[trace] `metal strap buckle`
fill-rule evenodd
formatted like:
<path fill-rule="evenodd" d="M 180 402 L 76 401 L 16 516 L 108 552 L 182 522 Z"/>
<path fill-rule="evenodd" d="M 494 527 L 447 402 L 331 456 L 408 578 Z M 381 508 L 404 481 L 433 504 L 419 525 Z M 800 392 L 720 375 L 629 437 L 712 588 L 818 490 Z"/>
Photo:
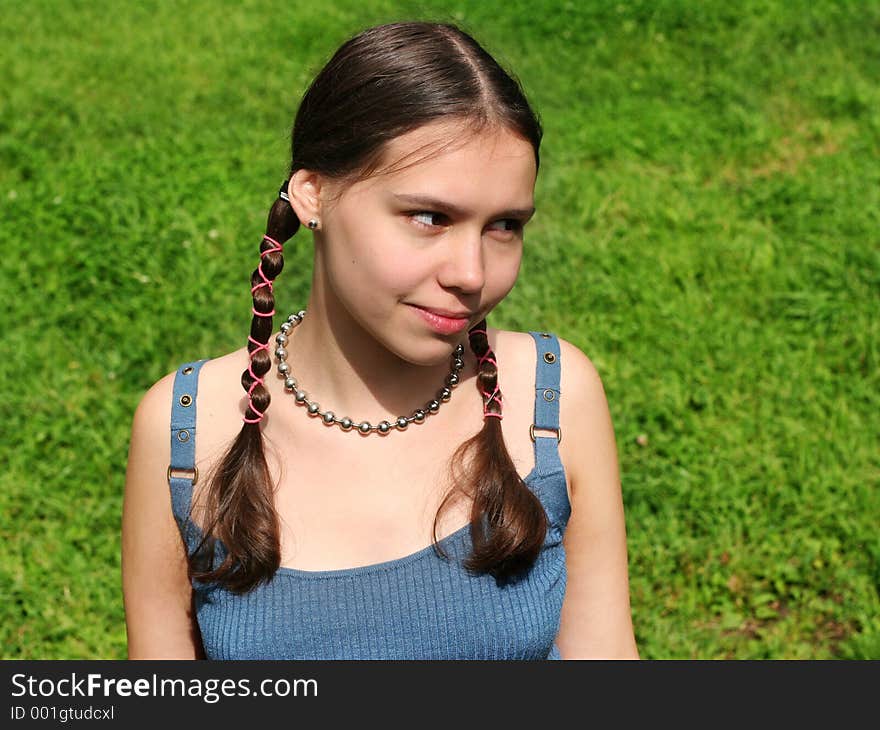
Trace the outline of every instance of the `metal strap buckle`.
<path fill-rule="evenodd" d="M 197 484 L 199 473 L 197 466 L 192 469 L 174 469 L 175 472 L 187 472 L 192 471 L 194 476 L 176 476 L 176 478 L 184 478 L 191 479 L 193 485 Z M 173 466 L 169 465 L 167 471 L 167 477 L 169 485 L 172 477 L 172 467 Z"/>
<path fill-rule="evenodd" d="M 561 431 L 561 427 L 554 429 L 551 428 L 543 429 L 542 430 L 556 431 L 557 438 L 557 442 L 561 444 L 561 437 L 562 439 Z M 531 439 L 534 443 L 536 439 L 535 432 L 535 425 L 534 423 L 530 425 L 529 431 Z M 542 436 L 542 438 L 549 438 L 549 436 L 545 437 Z"/>

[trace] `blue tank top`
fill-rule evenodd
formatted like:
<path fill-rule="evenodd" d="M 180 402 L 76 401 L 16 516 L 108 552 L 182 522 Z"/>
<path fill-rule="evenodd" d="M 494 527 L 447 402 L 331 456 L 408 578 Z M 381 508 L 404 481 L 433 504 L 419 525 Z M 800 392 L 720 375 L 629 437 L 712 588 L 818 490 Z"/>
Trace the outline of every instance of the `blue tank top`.
<path fill-rule="evenodd" d="M 560 352 L 558 339 L 551 333 L 530 332 L 536 343 L 537 359 L 535 389 L 534 428 L 556 431 L 556 436 L 531 433 L 535 451 L 535 467 L 524 480 L 545 507 L 549 525 L 540 554 L 529 572 L 516 581 L 499 585 L 491 575 L 472 575 L 460 565 L 472 547 L 469 524 L 439 541 L 450 560 L 439 556 L 432 545 L 400 559 L 346 569 L 317 571 L 280 567 L 270 582 L 239 596 L 216 585 L 192 581 L 195 611 L 207 659 L 535 660 L 561 659 L 556 642 L 566 584 L 566 562 L 562 539 L 571 511 L 567 493 L 565 472 L 559 457 Z M 200 529 L 188 516 L 192 497 L 196 427 L 196 399 L 201 361 L 182 364 L 175 377 L 171 416 L 171 461 L 169 476 L 173 513 L 189 554 L 194 551 L 201 537 Z M 219 565 L 226 552 L 219 540 L 214 565 Z"/>

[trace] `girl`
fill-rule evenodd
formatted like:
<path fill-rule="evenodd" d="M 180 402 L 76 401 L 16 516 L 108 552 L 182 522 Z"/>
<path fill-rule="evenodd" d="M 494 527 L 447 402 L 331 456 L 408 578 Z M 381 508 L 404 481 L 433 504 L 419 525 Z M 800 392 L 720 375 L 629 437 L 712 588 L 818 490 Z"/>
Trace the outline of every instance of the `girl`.
<path fill-rule="evenodd" d="M 523 253 L 523 230 L 532 215 L 542 129 L 518 85 L 474 39 L 452 25 L 400 22 L 368 29 L 342 45 L 306 91 L 294 122 L 289 175 L 272 206 L 251 283 L 253 319 L 246 347 L 214 359 L 185 363 L 146 392 L 134 415 L 123 512 L 122 563 L 129 658 L 304 659 L 548 659 L 638 657 L 630 618 L 625 530 L 614 437 L 602 385 L 592 364 L 577 347 L 546 332 L 511 333 L 486 326 L 486 317 L 513 288 Z M 283 245 L 303 224 L 314 236 L 313 276 L 307 304 L 275 330 L 275 280 L 285 265 Z"/>

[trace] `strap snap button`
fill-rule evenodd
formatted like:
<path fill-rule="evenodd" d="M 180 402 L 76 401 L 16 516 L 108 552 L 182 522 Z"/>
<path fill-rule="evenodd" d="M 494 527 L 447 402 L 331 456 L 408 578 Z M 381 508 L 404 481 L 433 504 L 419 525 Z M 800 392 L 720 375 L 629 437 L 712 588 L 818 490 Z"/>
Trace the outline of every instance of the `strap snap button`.
<path fill-rule="evenodd" d="M 545 389 L 543 392 L 543 397 L 545 401 L 551 402 L 555 400 L 555 394 L 554 390 L 550 389 Z"/>
<path fill-rule="evenodd" d="M 552 364 L 556 362 L 556 357 L 553 353 L 549 352 L 544 354 L 543 358 L 546 363 Z"/>
<path fill-rule="evenodd" d="M 186 430 L 181 430 L 177 435 L 178 441 L 183 442 L 187 442 L 190 438 L 190 433 Z"/>
<path fill-rule="evenodd" d="M 194 368 L 192 366 L 188 366 L 181 371 L 185 375 L 191 374 L 193 372 Z"/>
<path fill-rule="evenodd" d="M 180 405 L 184 407 L 189 407 L 192 403 L 192 399 L 191 395 L 187 394 L 183 394 L 179 400 Z"/>

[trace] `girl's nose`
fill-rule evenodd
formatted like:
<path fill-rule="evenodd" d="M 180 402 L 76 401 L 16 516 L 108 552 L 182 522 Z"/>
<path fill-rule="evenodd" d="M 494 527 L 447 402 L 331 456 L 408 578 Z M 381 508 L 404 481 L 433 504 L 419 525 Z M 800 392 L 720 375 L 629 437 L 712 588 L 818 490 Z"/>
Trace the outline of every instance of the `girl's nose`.
<path fill-rule="evenodd" d="M 449 240 L 449 244 L 440 277 L 440 283 L 446 288 L 457 288 L 464 292 L 479 292 L 485 284 L 485 269 L 483 259 L 482 235 L 480 231 L 474 232 L 468 232 L 462 231 L 461 235 Z"/>

